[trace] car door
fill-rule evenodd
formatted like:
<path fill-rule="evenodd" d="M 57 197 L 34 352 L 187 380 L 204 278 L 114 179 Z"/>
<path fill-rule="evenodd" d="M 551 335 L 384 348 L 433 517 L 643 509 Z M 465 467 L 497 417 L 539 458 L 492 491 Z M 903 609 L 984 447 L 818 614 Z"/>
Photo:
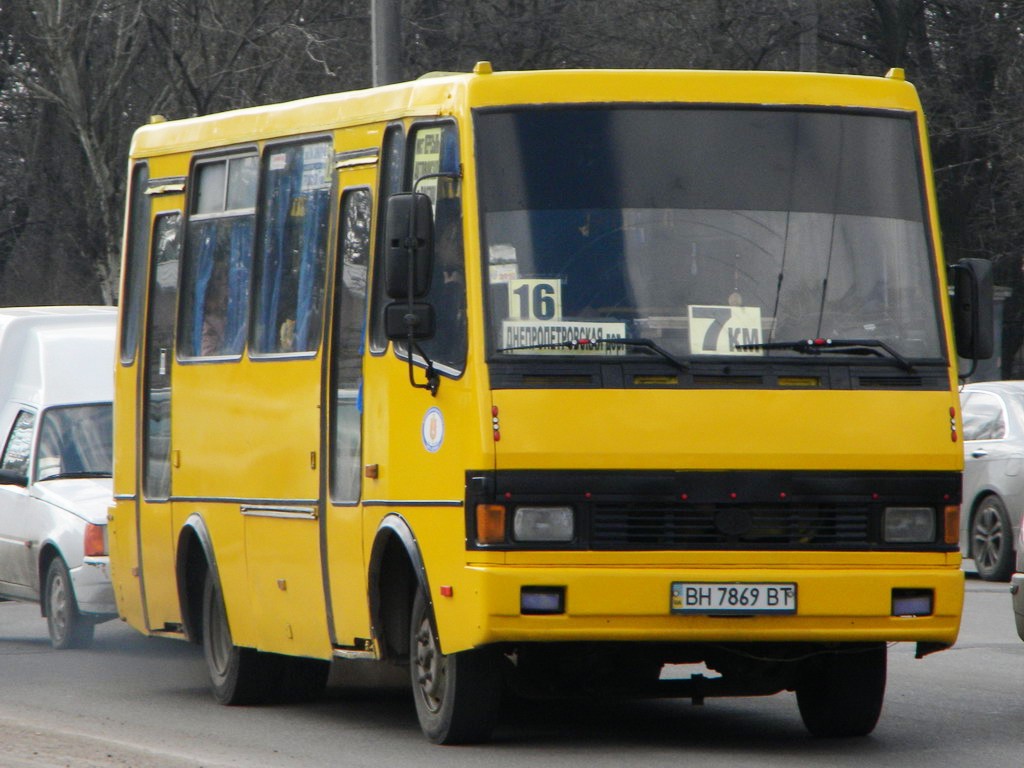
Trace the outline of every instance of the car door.
<path fill-rule="evenodd" d="M 38 593 L 38 580 L 35 573 L 35 561 L 38 532 L 34 530 L 32 508 L 34 504 L 30 490 L 31 455 L 35 441 L 36 415 L 31 409 L 21 409 L 15 418 L 8 434 L 4 437 L 3 450 L 0 454 L 0 468 L 24 479 L 25 485 L 11 483 L 0 485 L 0 589 L 5 596 L 34 599 Z"/>

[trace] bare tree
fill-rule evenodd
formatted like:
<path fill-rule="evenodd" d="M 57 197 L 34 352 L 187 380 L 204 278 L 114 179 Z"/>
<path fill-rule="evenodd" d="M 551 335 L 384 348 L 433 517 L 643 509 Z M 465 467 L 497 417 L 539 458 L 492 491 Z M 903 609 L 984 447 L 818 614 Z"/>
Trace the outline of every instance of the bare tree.
<path fill-rule="evenodd" d="M 0 151 L 16 156 L 0 184 L 0 300 L 8 303 L 81 301 L 111 303 L 116 299 L 127 149 L 133 130 L 158 111 L 177 117 L 367 84 L 365 19 L 361 3 L 332 0 L 219 0 L 27 0 L 0 6 L 0 72 L 0 102 L 7 123 L 0 123 Z"/>
<path fill-rule="evenodd" d="M 68 232 L 58 241 L 90 270 L 105 304 L 114 300 L 119 257 L 120 212 L 123 191 L 118 166 L 123 163 L 126 131 L 121 100 L 129 77 L 143 52 L 141 0 L 26 0 L 6 12 L 19 34 L 17 54 L 4 65 L 4 79 L 16 78 L 20 88 L 35 104 L 24 113 L 46 123 L 47 132 L 37 134 L 39 141 L 49 144 L 44 150 L 37 145 L 34 157 L 51 165 L 48 171 L 65 184 L 65 203 L 80 216 L 60 219 L 52 211 L 47 222 L 57 230 L 73 222 L 78 232 Z M 34 208 L 42 191 L 24 203 Z M 77 184 L 65 173 L 77 171 Z M 74 149 L 61 145 L 62 141 L 71 142 Z"/>
<path fill-rule="evenodd" d="M 115 300 L 127 153 L 131 132 L 155 112 L 174 118 L 370 85 L 370 0 L 20 0 L 0 6 L 0 303 Z M 810 50 L 817 70 L 879 75 L 891 66 L 904 67 L 922 95 L 928 116 L 948 256 L 981 255 L 994 259 L 1003 274 L 1021 280 L 1019 244 L 1024 236 L 1024 119 L 1018 116 L 1024 81 L 1024 9 L 1015 0 L 406 0 L 402 3 L 402 74 L 408 79 L 433 70 L 469 70 L 478 59 L 489 59 L 500 69 L 592 67 L 795 69 L 808 66 Z"/>

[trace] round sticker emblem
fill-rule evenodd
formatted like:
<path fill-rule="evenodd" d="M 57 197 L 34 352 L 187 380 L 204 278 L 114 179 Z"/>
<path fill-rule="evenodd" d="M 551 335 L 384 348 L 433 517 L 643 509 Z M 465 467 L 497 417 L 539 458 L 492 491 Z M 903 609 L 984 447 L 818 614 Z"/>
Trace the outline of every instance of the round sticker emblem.
<path fill-rule="evenodd" d="M 436 407 L 431 407 L 426 413 L 423 419 L 421 434 L 423 445 L 430 452 L 437 452 L 440 448 L 443 442 L 444 436 L 444 420 L 441 411 Z"/>

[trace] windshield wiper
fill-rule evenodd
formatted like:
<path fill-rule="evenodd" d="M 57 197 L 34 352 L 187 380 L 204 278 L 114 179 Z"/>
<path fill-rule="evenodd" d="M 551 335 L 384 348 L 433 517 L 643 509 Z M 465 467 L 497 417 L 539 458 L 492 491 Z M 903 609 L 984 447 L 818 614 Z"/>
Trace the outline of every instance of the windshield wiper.
<path fill-rule="evenodd" d="M 559 342 L 551 342 L 517 346 L 497 349 L 498 353 L 547 349 L 562 349 L 577 350 L 606 345 L 615 345 L 630 346 L 645 349 L 659 356 L 676 369 L 684 373 L 688 371 L 687 365 L 675 357 L 651 339 L 645 338 L 633 338 L 606 337 L 598 339 L 591 339 L 583 338 L 576 340 L 572 339 Z"/>
<path fill-rule="evenodd" d="M 914 366 L 897 351 L 883 341 L 875 339 L 845 339 L 816 338 L 787 341 L 776 341 L 736 345 L 736 349 L 749 350 L 790 350 L 805 354 L 819 354 L 833 352 L 848 354 L 873 355 L 892 358 L 900 368 L 908 372 L 914 372 Z"/>

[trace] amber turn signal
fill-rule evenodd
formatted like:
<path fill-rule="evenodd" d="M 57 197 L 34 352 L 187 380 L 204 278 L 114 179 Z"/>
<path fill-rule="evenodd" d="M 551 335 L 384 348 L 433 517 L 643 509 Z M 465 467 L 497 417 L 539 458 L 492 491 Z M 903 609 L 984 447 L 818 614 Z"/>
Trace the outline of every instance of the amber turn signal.
<path fill-rule="evenodd" d="M 478 504 L 476 508 L 476 535 L 478 544 L 503 544 L 506 539 L 506 509 L 504 505 L 490 504 Z"/>
<path fill-rule="evenodd" d="M 955 545 L 959 543 L 960 505 L 948 505 L 944 507 L 944 543 L 951 545 Z"/>

